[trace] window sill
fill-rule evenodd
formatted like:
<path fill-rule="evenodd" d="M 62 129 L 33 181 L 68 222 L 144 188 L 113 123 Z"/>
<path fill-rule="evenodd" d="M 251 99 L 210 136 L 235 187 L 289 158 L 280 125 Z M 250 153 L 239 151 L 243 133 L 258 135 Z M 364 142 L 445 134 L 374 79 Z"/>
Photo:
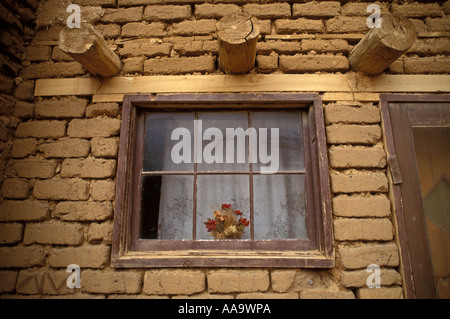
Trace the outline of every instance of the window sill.
<path fill-rule="evenodd" d="M 112 266 L 117 268 L 138 267 L 252 267 L 315 268 L 332 268 L 335 264 L 334 256 L 330 257 L 326 257 L 323 253 L 317 250 L 309 251 L 264 251 L 236 250 L 191 250 L 175 251 L 163 250 L 165 251 L 143 252 L 128 252 L 121 256 L 112 256 Z"/>

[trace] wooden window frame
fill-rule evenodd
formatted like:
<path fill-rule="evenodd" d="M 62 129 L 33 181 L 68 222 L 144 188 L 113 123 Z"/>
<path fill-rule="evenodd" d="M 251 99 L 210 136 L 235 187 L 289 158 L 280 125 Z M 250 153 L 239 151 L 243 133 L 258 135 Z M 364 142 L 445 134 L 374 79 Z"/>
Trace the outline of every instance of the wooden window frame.
<path fill-rule="evenodd" d="M 436 298 L 431 260 L 428 244 L 418 172 L 415 156 L 411 126 L 417 124 L 437 125 L 433 119 L 427 119 L 425 113 L 408 115 L 405 108 L 390 107 L 390 103 L 409 103 L 450 102 L 450 95 L 446 94 L 381 94 L 380 99 L 380 106 L 388 160 L 390 187 L 393 197 L 393 208 L 398 234 L 398 241 L 400 245 L 401 262 L 406 298 Z"/>
<path fill-rule="evenodd" d="M 334 267 L 334 255 L 331 213 L 331 198 L 325 132 L 321 98 L 318 94 L 268 93 L 262 94 L 244 93 L 228 94 L 219 93 L 215 94 L 168 94 L 146 95 L 124 95 L 121 127 L 116 190 L 116 195 L 112 250 L 112 266 L 119 268 L 146 267 L 289 267 L 326 268 Z M 313 229 L 307 232 L 312 236 L 311 241 L 294 250 L 287 239 L 285 246 L 281 241 L 265 241 L 259 245 L 255 245 L 250 241 L 210 241 L 204 242 L 184 241 L 184 250 L 177 249 L 167 240 L 146 240 L 136 246 L 136 234 L 131 231 L 136 224 L 137 190 L 136 173 L 137 162 L 142 156 L 142 147 L 137 147 L 143 144 L 142 123 L 141 111 L 169 109 L 182 110 L 188 108 L 202 109 L 213 108 L 226 109 L 237 105 L 245 109 L 293 109 L 306 108 L 309 135 L 309 147 L 305 147 L 305 167 L 310 167 L 311 173 L 307 176 L 310 180 L 305 195 L 307 205 L 311 205 L 314 217 L 306 221 Z M 311 150 L 310 154 L 306 153 L 307 148 Z M 157 244 L 153 248 L 151 241 Z"/>

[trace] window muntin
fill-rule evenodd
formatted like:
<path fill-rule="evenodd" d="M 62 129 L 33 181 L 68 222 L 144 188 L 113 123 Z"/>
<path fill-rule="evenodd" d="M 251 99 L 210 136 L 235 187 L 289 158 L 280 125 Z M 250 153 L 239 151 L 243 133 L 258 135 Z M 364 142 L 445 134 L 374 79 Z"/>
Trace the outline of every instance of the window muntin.
<path fill-rule="evenodd" d="M 240 210 L 250 219 L 250 226 L 244 231 L 243 240 L 291 239 L 307 239 L 308 235 L 306 225 L 304 150 L 302 116 L 307 116 L 304 111 L 292 110 L 267 111 L 177 112 L 147 112 L 145 116 L 144 158 L 142 168 L 142 193 L 140 239 L 213 240 L 203 224 L 222 203 L 227 203 Z M 171 155 L 179 140 L 170 138 L 175 129 L 189 131 L 188 147 L 182 149 L 183 153 L 190 150 L 189 159 L 184 162 L 175 163 Z M 278 162 L 278 171 L 273 174 L 262 174 L 269 160 Z M 206 154 L 216 155 L 223 152 L 222 156 L 214 157 L 215 162 L 206 164 Z M 274 127 L 278 132 L 277 146 L 271 144 Z M 245 134 L 238 136 L 234 133 L 241 129 Z M 255 160 L 250 160 L 250 156 L 256 156 Z M 212 149 L 207 149 L 212 145 L 216 146 Z M 230 151 L 235 156 L 228 156 Z M 200 157 L 193 157 L 200 152 Z M 208 134 L 210 132 L 221 134 Z"/>

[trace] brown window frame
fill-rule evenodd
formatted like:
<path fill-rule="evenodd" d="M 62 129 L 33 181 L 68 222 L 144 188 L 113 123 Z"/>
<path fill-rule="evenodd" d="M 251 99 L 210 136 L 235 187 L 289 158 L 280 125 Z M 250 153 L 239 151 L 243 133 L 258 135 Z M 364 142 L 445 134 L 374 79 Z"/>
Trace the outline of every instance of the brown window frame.
<path fill-rule="evenodd" d="M 450 95 L 446 94 L 380 94 L 380 106 L 388 160 L 390 187 L 393 197 L 393 211 L 398 233 L 398 241 L 400 245 L 401 263 L 406 298 L 436 298 L 431 260 L 429 252 L 426 226 L 425 222 L 420 184 L 412 134 L 412 125 L 437 125 L 437 120 L 446 120 L 434 117 L 422 112 L 408 112 L 406 107 L 400 107 L 395 103 L 409 103 L 450 102 Z"/>
<path fill-rule="evenodd" d="M 307 267 L 328 268 L 334 266 L 334 255 L 331 219 L 331 199 L 324 123 L 320 96 L 316 94 L 299 94 L 295 93 L 261 94 L 244 93 L 228 94 L 180 94 L 128 95 L 124 96 L 119 151 L 112 253 L 112 267 L 202 267 L 206 266 L 229 267 Z M 138 233 L 140 216 L 140 169 L 142 164 L 145 112 L 151 111 L 192 109 L 199 110 L 216 109 L 225 110 L 230 108 L 266 110 L 307 109 L 307 115 L 302 117 L 302 123 L 308 134 L 304 134 L 304 143 L 310 146 L 304 148 L 306 179 L 306 195 L 308 240 L 275 240 L 253 241 L 224 240 L 204 241 L 139 239 Z"/>

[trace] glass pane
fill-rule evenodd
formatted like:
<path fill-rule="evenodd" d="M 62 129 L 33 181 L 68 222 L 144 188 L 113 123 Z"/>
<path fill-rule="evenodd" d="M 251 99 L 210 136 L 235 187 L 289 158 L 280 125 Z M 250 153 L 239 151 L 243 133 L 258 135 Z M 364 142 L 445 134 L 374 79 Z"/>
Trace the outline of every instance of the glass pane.
<path fill-rule="evenodd" d="M 305 188 L 304 175 L 253 175 L 254 187 L 254 233 L 255 239 L 292 239 L 307 238 L 306 222 L 305 218 L 306 214 L 305 207 Z"/>
<path fill-rule="evenodd" d="M 195 117 L 194 113 L 177 113 L 150 113 L 146 115 L 145 126 L 145 137 L 144 154 L 143 171 L 193 171 L 193 135 L 194 121 Z"/>
<path fill-rule="evenodd" d="M 205 223 L 208 218 L 214 219 L 214 211 L 221 208 L 221 204 L 230 204 L 233 209 L 241 211 L 243 213 L 239 218 L 250 219 L 250 210 L 249 179 L 249 175 L 199 175 L 197 183 L 197 218 L 196 225 L 197 239 L 214 239 L 212 232 L 208 232 Z M 242 239 L 250 239 L 250 227 L 245 227 Z M 230 228 L 227 233 L 232 233 L 234 229 Z"/>
<path fill-rule="evenodd" d="M 199 113 L 198 117 L 201 133 L 202 131 L 202 149 L 200 150 L 202 156 L 201 161 L 198 165 L 198 171 L 248 171 L 249 167 L 248 162 L 248 138 L 245 134 L 248 127 L 248 117 L 247 112 L 209 112 L 207 113 Z"/>
<path fill-rule="evenodd" d="M 252 126 L 258 130 L 258 162 L 253 166 L 255 171 L 260 171 L 265 168 L 271 167 L 271 171 L 281 171 L 304 170 L 302 131 L 300 112 L 294 111 L 287 111 L 283 112 L 256 112 L 252 113 L 251 122 Z M 278 145 L 272 145 L 272 141 L 274 137 L 275 129 L 279 129 L 279 139 L 274 138 L 274 141 L 278 141 Z M 266 134 L 260 129 L 267 128 Z"/>
<path fill-rule="evenodd" d="M 194 176 L 167 175 L 165 176 L 143 176 L 142 191 L 141 235 L 141 238 L 148 239 L 192 239 L 193 219 L 193 186 Z"/>
<path fill-rule="evenodd" d="M 434 277 L 438 296 L 441 298 L 450 298 L 450 164 L 450 127 L 413 127 L 412 129 L 418 170 L 424 210 L 428 234 L 428 238 Z M 447 113 L 450 108 L 447 104 Z"/>

